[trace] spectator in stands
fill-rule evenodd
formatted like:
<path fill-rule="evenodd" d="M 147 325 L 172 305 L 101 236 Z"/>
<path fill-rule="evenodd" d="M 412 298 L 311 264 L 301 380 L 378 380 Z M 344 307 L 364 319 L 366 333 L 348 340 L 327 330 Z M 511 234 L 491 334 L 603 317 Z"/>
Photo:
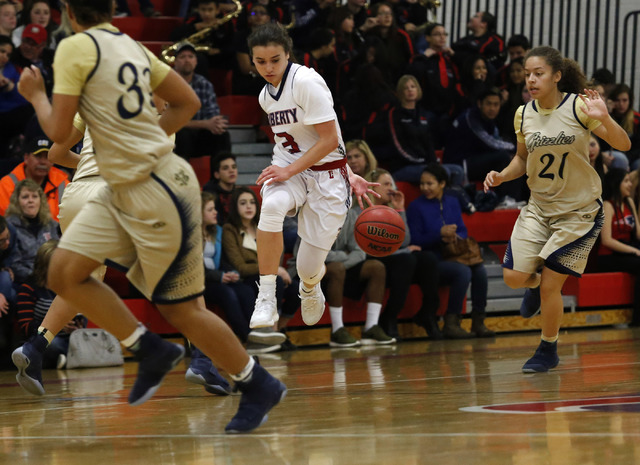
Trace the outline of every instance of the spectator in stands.
<path fill-rule="evenodd" d="M 252 95 L 257 96 L 266 83 L 266 82 L 258 73 L 251 59 L 247 41 L 249 34 L 257 27 L 271 21 L 271 18 L 266 7 L 259 3 L 251 5 L 248 18 L 248 26 L 236 32 L 234 40 L 234 45 L 236 61 L 232 76 L 232 93 L 235 95 Z"/>
<path fill-rule="evenodd" d="M 380 166 L 384 167 L 392 173 L 395 180 L 419 185 L 421 174 L 426 165 L 437 161 L 433 147 L 432 136 L 425 110 L 418 103 L 422 97 L 422 91 L 415 77 L 411 75 L 404 75 L 398 81 L 396 92 L 401 104 L 392 107 L 379 124 L 367 127 L 366 138 L 375 154 Z M 457 165 L 449 165 L 445 167 L 451 174 L 453 185 L 462 185 L 463 172 L 461 167 Z"/>
<path fill-rule="evenodd" d="M 591 133 L 589 141 L 589 160 L 591 165 L 596 171 L 602 180 L 608 171 L 613 158 L 608 152 L 603 152 L 600 146 L 599 139 Z"/>
<path fill-rule="evenodd" d="M 480 55 L 469 57 L 469 60 L 462 65 L 461 74 L 461 85 L 463 96 L 460 105 L 459 110 L 463 111 L 468 108 L 475 106 L 478 98 L 481 95 L 488 89 L 493 87 L 493 79 L 489 74 L 486 60 Z"/>
<path fill-rule="evenodd" d="M 332 94 L 335 95 L 338 87 L 338 63 L 335 57 L 335 51 L 336 41 L 335 34 L 330 28 L 318 28 L 311 33 L 309 39 L 309 51 L 302 55 L 302 64 L 317 71 L 324 79 Z"/>
<path fill-rule="evenodd" d="M 422 292 L 422 300 L 421 307 L 413 318 L 414 322 L 425 329 L 431 339 L 442 339 L 442 334 L 438 325 L 437 311 L 439 306 L 438 285 L 438 259 L 432 251 L 422 250 L 420 246 L 411 245 L 411 236 L 406 217 L 404 195 L 400 190 L 396 190 L 392 176 L 388 171 L 378 168 L 372 174 L 371 181 L 380 184 L 372 189 L 381 197 L 371 196 L 372 204 L 377 205 L 385 205 L 395 209 L 401 216 L 405 224 L 405 239 L 400 249 L 391 255 L 379 258 L 386 267 L 386 285 L 389 290 L 389 296 L 383 313 L 380 318 L 380 327 L 391 337 L 398 338 L 397 317 L 404 306 L 411 284 L 418 284 Z M 359 210 L 358 205 L 353 205 L 355 209 Z"/>
<path fill-rule="evenodd" d="M 23 34 L 28 25 L 35 24 L 45 29 L 47 33 L 45 37 L 46 47 L 51 50 L 55 50 L 56 44 L 53 33 L 58 26 L 51 18 L 51 10 L 49 0 L 37 0 L 33 2 L 26 2 L 25 7 L 20 17 L 20 25 L 12 32 L 12 39 L 16 47 L 20 47 L 21 43 L 25 36 Z"/>
<path fill-rule="evenodd" d="M 507 83 L 508 75 L 508 65 L 518 59 L 524 60 L 525 55 L 531 48 L 529 39 L 525 36 L 521 34 L 517 34 L 510 37 L 507 43 L 507 52 L 509 61 L 498 70 L 496 78 L 496 85 L 502 86 Z"/>
<path fill-rule="evenodd" d="M 377 44 L 376 51 L 375 64 L 382 72 L 389 85 L 395 86 L 414 53 L 413 44 L 407 32 L 398 27 L 391 5 L 386 2 L 381 2 L 373 5 L 372 14 L 377 20 L 376 26 L 367 31 L 366 36 L 367 40 L 372 40 Z"/>
<path fill-rule="evenodd" d="M 442 24 L 432 23 L 425 28 L 425 35 L 428 45 L 423 54 L 417 54 L 412 57 L 407 73 L 415 76 L 422 90 L 423 95 L 420 104 L 425 110 L 428 121 L 431 126 L 434 137 L 434 147 L 441 148 L 444 144 L 443 137 L 450 125 L 454 114 L 462 96 L 462 90 L 458 68 L 453 61 L 452 57 L 454 52 L 447 44 L 448 34 Z"/>
<path fill-rule="evenodd" d="M 397 104 L 397 99 L 392 89 L 384 79 L 381 71 L 374 64 L 364 64 L 358 69 L 353 84 L 342 100 L 339 116 L 343 132 L 343 136 L 346 140 L 353 139 L 364 139 L 365 132 L 364 128 L 370 121 L 377 123 L 381 117 L 384 122 L 385 113 L 391 106 Z"/>
<path fill-rule="evenodd" d="M 3 0 L 0 3 L 0 35 L 11 37 L 13 31 L 17 25 L 17 14 L 16 7 L 13 3 Z"/>
<path fill-rule="evenodd" d="M 474 55 L 479 54 L 484 57 L 493 74 L 502 67 L 505 61 L 505 48 L 504 39 L 496 33 L 496 28 L 497 24 L 495 16 L 486 11 L 481 12 L 477 12 L 469 21 L 467 25 L 470 34 L 460 39 L 453 44 L 452 48 L 456 52 L 455 57 L 456 63 L 461 67 Z"/>
<path fill-rule="evenodd" d="M 14 275 L 14 283 L 19 284 L 25 282 L 33 270 L 36 253 L 40 246 L 50 239 L 60 239 L 58 224 L 52 219 L 43 190 L 37 183 L 30 179 L 25 179 L 18 183 L 10 198 L 10 203 L 5 215 L 8 222 L 16 229 L 15 259 L 11 265 L 11 269 Z"/>
<path fill-rule="evenodd" d="M 604 176 L 603 193 L 605 219 L 600 235 L 601 241 L 598 253 L 598 271 L 604 272 L 621 271 L 632 273 L 635 277 L 633 308 L 631 326 L 640 326 L 640 224 L 638 217 L 637 208 L 633 200 L 632 181 L 629 173 L 622 169 L 613 168 Z"/>
<path fill-rule="evenodd" d="M 227 223 L 223 226 L 222 241 L 223 260 L 227 263 L 225 267 L 238 272 L 243 282 L 251 286 L 254 291 L 251 297 L 255 301 L 257 285 L 259 276 L 256 236 L 257 226 L 259 219 L 258 200 L 254 191 L 245 187 L 239 187 L 234 190 L 231 206 Z M 276 282 L 276 297 L 277 305 L 280 316 L 278 327 L 283 328 L 297 310 L 299 303 L 295 296 L 297 292 L 297 286 L 293 285 L 292 278 L 284 267 L 279 266 Z M 280 349 L 280 343 L 257 346 L 252 345 L 247 349 L 255 352 L 268 352 Z M 282 342 L 286 339 L 280 332 L 281 336 L 271 334 L 270 337 L 279 337 Z M 248 315 L 247 326 L 247 335 L 251 315 Z M 267 328 L 272 334 L 276 328 Z"/>
<path fill-rule="evenodd" d="M 602 85 L 604 90 L 604 95 L 603 97 L 605 100 L 609 98 L 609 95 L 617 83 L 615 76 L 609 69 L 605 68 L 599 68 L 593 72 L 592 79 L 593 85 Z"/>
<path fill-rule="evenodd" d="M 203 187 L 203 191 L 211 192 L 216 197 L 216 208 L 218 215 L 218 223 L 222 224 L 226 223 L 231 207 L 233 194 L 238 176 L 238 170 L 235 156 L 229 152 L 221 152 L 211 161 L 213 176 Z"/>
<path fill-rule="evenodd" d="M 385 268 L 381 261 L 367 256 L 358 245 L 355 240 L 354 231 L 355 221 L 360 211 L 352 208 L 348 213 L 344 224 L 325 261 L 326 271 L 321 283 L 328 304 L 332 327 L 329 345 L 336 348 L 354 347 L 362 345 L 386 345 L 396 343 L 395 339 L 388 336 L 378 324 L 381 312 L 385 290 Z M 344 327 L 343 316 L 343 298 L 347 297 L 353 300 L 359 300 L 364 293 L 367 304 L 366 318 L 360 342 Z M 294 250 L 294 257 L 287 263 L 289 271 L 296 276 L 296 258 L 300 241 L 298 241 Z"/>
<path fill-rule="evenodd" d="M 628 135 L 632 143 L 630 151 L 622 152 L 614 150 L 612 152 L 614 159 L 612 167 L 635 170 L 640 166 L 640 113 L 633 110 L 634 96 L 632 89 L 627 84 L 617 84 L 611 91 L 608 97 L 613 103 L 613 108 L 611 112 L 611 116 L 625 131 Z M 605 143 L 602 150 L 609 150 L 609 145 Z"/>
<path fill-rule="evenodd" d="M 45 47 L 48 35 L 47 31 L 43 26 L 35 24 L 28 24 L 22 32 L 22 41 L 20 45 L 16 47 L 11 56 L 11 62 L 18 68 L 20 72 L 25 68 L 34 65 L 40 69 L 48 96 L 50 96 L 53 88 L 53 64 L 54 50 Z"/>
<path fill-rule="evenodd" d="M 444 162 L 461 166 L 466 165 L 466 173 L 469 181 L 483 181 L 487 171 L 493 167 L 498 166 L 502 169 L 507 166 L 515 153 L 515 145 L 500 138 L 496 119 L 499 113 L 501 104 L 500 90 L 494 87 L 487 90 L 479 96 L 475 106 L 466 110 L 455 119 L 451 129 L 447 136 L 443 158 Z"/>
<path fill-rule="evenodd" d="M 0 214 L 5 214 L 10 204 L 10 199 L 18 183 L 26 179 L 31 180 L 43 189 L 45 202 L 49 204 L 47 210 L 56 222 L 59 210 L 58 206 L 65 187 L 69 182 L 67 173 L 58 168 L 54 167 L 48 159 L 48 153 L 53 143 L 43 135 L 30 138 L 25 149 L 24 160 L 12 172 L 0 179 Z"/>
<path fill-rule="evenodd" d="M 222 228 L 218 226 L 214 195 L 209 192 L 202 192 L 202 202 L 205 279 L 205 289 L 204 296 L 207 304 L 220 306 L 231 328 L 241 341 L 246 342 L 252 338 L 249 328 L 249 322 L 253 309 L 255 298 L 255 291 L 250 285 L 240 280 L 240 274 L 236 271 L 225 271 L 221 269 L 222 245 Z M 273 345 L 283 342 L 285 338 L 281 334 L 272 332 L 269 337 L 273 339 Z M 260 337 L 258 342 L 265 343 L 264 338 Z M 261 336 L 266 333 L 255 332 L 256 335 Z"/>
<path fill-rule="evenodd" d="M 142 14 L 146 17 L 157 17 L 161 16 L 161 13 L 155 10 L 154 6 L 150 0 L 138 0 L 140 10 Z M 116 0 L 116 9 L 114 17 L 124 17 L 131 16 L 131 12 L 127 0 Z"/>
<path fill-rule="evenodd" d="M 175 42 L 185 40 L 194 34 L 209 28 L 209 33 L 202 39 L 210 46 L 206 53 L 198 54 L 198 60 L 201 62 L 197 72 L 208 76 L 208 69 L 213 68 L 229 70 L 233 69 L 235 60 L 234 41 L 235 28 L 232 21 L 220 23 L 221 15 L 220 2 L 216 0 L 199 0 L 197 9 L 197 13 L 186 19 L 184 24 L 175 29 L 170 36 L 171 40 Z"/>
<path fill-rule="evenodd" d="M 10 303 L 15 301 L 15 290 L 13 286 L 13 274 L 11 266 L 15 257 L 14 250 L 16 242 L 16 231 L 13 225 L 7 222 L 5 217 L 0 215 L 0 317 L 7 312 Z"/>
<path fill-rule="evenodd" d="M 194 72 L 197 65 L 197 58 L 194 46 L 187 42 L 183 42 L 176 51 L 175 60 L 175 70 L 188 82 L 200 99 L 201 108 L 187 125 L 176 133 L 176 142 L 175 153 L 186 159 L 203 156 L 210 156 L 214 158 L 218 153 L 231 150 L 230 137 L 227 129 L 228 123 L 224 116 L 220 114 L 220 109 L 217 101 L 217 97 L 212 84 L 204 77 Z"/>
<path fill-rule="evenodd" d="M 411 203 L 407 210 L 407 220 L 411 236 L 412 245 L 418 246 L 423 250 L 431 251 L 439 257 L 438 270 L 441 284 L 448 285 L 450 290 L 443 331 L 444 337 L 456 339 L 474 337 L 490 337 L 494 335 L 484 324 L 487 299 L 488 282 L 486 270 L 482 263 L 472 266 L 442 259 L 441 247 L 445 244 L 461 238 L 468 238 L 467 228 L 464 223 L 458 199 L 443 193 L 448 181 L 447 173 L 440 164 L 430 164 L 425 169 L 420 180 L 420 188 L 423 195 Z M 471 334 L 460 327 L 460 319 L 469 284 L 471 283 L 472 321 Z"/>
<path fill-rule="evenodd" d="M 23 133 L 28 122 L 34 114 L 33 108 L 18 92 L 17 86 L 20 76 L 18 68 L 9 60 L 14 48 L 12 41 L 8 36 L 0 35 L 0 127 L 2 127 L 2 132 L 0 136 L 0 156 L 4 157 L 7 152 L 10 141 L 15 137 Z"/>
<path fill-rule="evenodd" d="M 355 28 L 362 34 L 366 33 L 367 31 L 376 26 L 378 21 L 376 17 L 372 17 L 368 15 L 367 6 L 367 0 L 347 0 L 345 5 L 341 7 L 349 11 L 353 17 Z"/>
<path fill-rule="evenodd" d="M 58 239 L 51 239 L 42 244 L 35 255 L 33 270 L 26 281 L 20 287 L 17 295 L 16 312 L 16 318 L 18 330 L 18 339 L 23 342 L 36 334 L 55 296 L 54 292 L 47 287 L 47 274 L 51 256 L 57 245 Z M 42 368 L 64 368 L 68 351 L 70 334 L 77 329 L 86 327 L 87 319 L 81 315 L 77 315 L 70 321 L 63 328 L 53 339 L 43 354 Z"/>
<path fill-rule="evenodd" d="M 522 91 L 526 85 L 525 84 L 524 62 L 523 58 L 516 58 L 509 63 L 506 67 L 506 78 L 505 83 L 501 89 L 501 100 L 502 104 L 498 118 L 498 123 L 501 136 L 505 139 L 515 144 L 516 140 L 513 124 L 515 113 L 518 108 L 525 103 L 523 100 Z"/>
<path fill-rule="evenodd" d="M 328 23 L 329 16 L 335 6 L 336 0 L 292 0 L 290 8 L 292 9 L 295 20 L 293 27 L 289 31 L 289 35 L 293 41 L 294 49 L 303 50 L 308 50 L 310 46 L 310 35 L 315 29 L 326 27 Z"/>
<path fill-rule="evenodd" d="M 347 161 L 353 172 L 358 175 L 371 182 L 371 173 L 377 169 L 378 163 L 376 158 L 367 143 L 364 140 L 356 139 L 346 142 L 345 146 Z"/>

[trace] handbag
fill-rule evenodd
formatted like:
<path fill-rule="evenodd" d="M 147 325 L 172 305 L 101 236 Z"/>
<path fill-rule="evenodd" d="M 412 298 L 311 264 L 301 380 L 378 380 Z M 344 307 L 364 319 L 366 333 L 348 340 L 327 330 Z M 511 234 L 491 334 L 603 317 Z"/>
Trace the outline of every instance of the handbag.
<path fill-rule="evenodd" d="M 480 247 L 476 240 L 470 237 L 463 239 L 456 235 L 456 240 L 443 245 L 442 253 L 444 260 L 453 261 L 469 266 L 477 265 L 483 262 L 483 258 L 481 252 Z"/>
<path fill-rule="evenodd" d="M 119 341 L 111 334 L 104 329 L 92 328 L 77 329 L 70 334 L 66 366 L 67 369 L 88 367 L 99 367 L 118 366 L 124 364 L 124 360 L 121 347 Z"/>

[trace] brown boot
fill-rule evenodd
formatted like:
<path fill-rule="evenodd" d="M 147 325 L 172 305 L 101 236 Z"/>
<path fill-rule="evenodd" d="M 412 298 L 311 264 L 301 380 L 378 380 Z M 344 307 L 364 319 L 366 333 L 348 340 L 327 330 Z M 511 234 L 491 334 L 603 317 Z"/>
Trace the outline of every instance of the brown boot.
<path fill-rule="evenodd" d="M 465 339 L 474 337 L 474 335 L 464 330 L 460 325 L 460 316 L 453 314 L 444 314 L 444 326 L 442 331 L 445 338 L 450 339 Z"/>
<path fill-rule="evenodd" d="M 475 334 L 476 337 L 483 338 L 495 337 L 496 333 L 492 331 L 485 326 L 484 322 L 486 315 L 484 312 L 472 312 L 472 321 L 471 332 Z"/>

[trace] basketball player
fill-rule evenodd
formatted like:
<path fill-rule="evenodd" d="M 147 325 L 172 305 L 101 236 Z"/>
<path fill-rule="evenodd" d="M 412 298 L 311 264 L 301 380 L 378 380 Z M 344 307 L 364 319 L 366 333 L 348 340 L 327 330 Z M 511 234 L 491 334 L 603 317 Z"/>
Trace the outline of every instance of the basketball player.
<path fill-rule="evenodd" d="M 55 82 L 52 103 L 47 100 L 41 76 L 36 67 L 25 68 L 18 89 L 34 106 L 41 127 L 54 142 L 62 143 L 70 136 L 74 114 L 79 111 L 93 139 L 98 168 L 107 185 L 77 215 L 67 229 L 52 259 L 48 279 L 49 287 L 74 308 L 82 308 L 87 317 L 116 336 L 140 361 L 137 379 L 129 396 L 129 404 L 139 405 L 154 394 L 164 377 L 183 357 L 183 347 L 165 341 L 139 324 L 125 305 L 109 287 L 89 275 L 102 263 L 113 263 L 128 270 L 127 276 L 157 307 L 170 324 L 177 328 L 217 364 L 228 371 L 242 393 L 239 410 L 225 429 L 231 433 L 251 431 L 266 421 L 267 413 L 286 395 L 286 387 L 250 358 L 230 329 L 214 314 L 206 310 L 199 299 L 204 289 L 201 234 L 200 188 L 191 166 L 172 152 L 173 144 L 169 136 L 189 121 L 199 106 L 199 99 L 183 79 L 145 48 L 111 25 L 111 0 L 68 0 L 68 12 L 75 34 L 60 44 L 55 57 Z M 159 121 L 150 100 L 153 91 L 170 104 Z M 25 375 L 29 375 L 30 352 L 23 345 L 22 364 Z M 52 336 L 44 331 L 35 342 Z"/>
<path fill-rule="evenodd" d="M 584 74 L 576 62 L 562 57 L 560 52 L 550 47 L 542 46 L 529 51 L 525 58 L 525 71 L 527 88 L 534 100 L 519 108 L 516 113 L 514 124 L 518 141 L 517 155 L 502 172 L 490 171 L 484 182 L 485 190 L 527 174 L 531 195 L 528 205 L 523 208 L 516 222 L 505 256 L 503 274 L 505 283 L 512 288 L 527 288 L 520 312 L 525 318 L 532 317 L 540 308 L 542 317 L 542 340 L 533 357 L 524 364 L 523 372 L 545 372 L 558 365 L 557 342 L 563 311 L 561 289 L 568 275 L 580 276 L 603 223 L 600 178 L 589 162 L 588 149 L 589 137 L 591 132 L 621 151 L 630 149 L 630 141 L 624 130 L 610 117 L 605 103 L 597 92 L 585 88 Z M 578 94 L 583 88 L 586 96 Z"/>
<path fill-rule="evenodd" d="M 61 201 L 59 219 L 63 235 L 72 220 L 86 203 L 98 193 L 106 183 L 100 175 L 95 159 L 91 137 L 80 115 L 76 114 L 74 118 L 72 133 L 64 144 L 54 143 L 47 155 L 52 162 L 75 170 L 72 182 L 65 191 Z M 208 358 L 200 357 L 198 361 L 193 354 L 192 361 L 185 377 L 187 381 L 203 385 L 208 392 L 219 395 L 230 395 L 230 390 L 228 383 L 217 371 Z M 53 335 L 57 334 L 78 312 L 56 295 L 38 331 L 46 331 Z M 32 359 L 29 368 L 31 376 L 26 376 L 24 370 L 20 370 L 16 378 L 23 389 L 35 395 L 43 395 L 45 393 L 39 366 Z M 92 276 L 102 282 L 107 268 L 103 265 L 93 272 Z M 77 154 L 69 150 L 81 140 L 83 141 L 81 154 Z M 23 363 L 22 348 L 18 348 L 15 357 L 18 364 Z M 154 100 L 156 110 L 164 109 L 164 104 L 157 96 Z M 34 350 L 32 346 L 27 351 Z"/>
<path fill-rule="evenodd" d="M 316 324 L 324 313 L 325 301 L 320 285 L 325 272 L 324 262 L 331 247 L 339 232 L 351 203 L 350 196 L 352 187 L 362 206 L 362 196 L 371 191 L 367 182 L 351 172 L 346 162 L 346 154 L 333 104 L 332 96 L 324 80 L 312 69 L 289 62 L 292 46 L 291 40 L 284 29 L 275 23 L 268 23 L 254 30 L 247 40 L 257 72 L 268 82 L 259 95 L 260 103 L 267 115 L 276 140 L 272 164 L 263 170 L 255 183 L 262 185 L 262 204 L 257 233 L 257 247 L 260 276 L 259 291 L 250 324 L 252 328 L 272 326 L 278 319 L 275 292 L 276 275 L 283 248 L 283 224 L 285 216 L 299 212 L 298 233 L 301 239 L 297 263 L 297 271 L 301 281 L 299 288 L 303 321 L 308 325 Z"/>

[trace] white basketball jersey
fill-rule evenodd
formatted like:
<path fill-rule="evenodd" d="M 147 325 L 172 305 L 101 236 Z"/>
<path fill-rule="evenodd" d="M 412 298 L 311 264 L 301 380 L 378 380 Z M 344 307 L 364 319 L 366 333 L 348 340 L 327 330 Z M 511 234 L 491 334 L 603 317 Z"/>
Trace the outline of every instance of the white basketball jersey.
<path fill-rule="evenodd" d="M 518 140 L 525 143 L 528 153 L 526 172 L 532 199 L 549 215 L 559 215 L 579 209 L 590 204 L 601 196 L 601 179 L 589 163 L 588 148 L 590 131 L 599 126 L 600 122 L 590 118 L 581 110 L 585 103 L 575 94 L 566 94 L 560 104 L 555 108 L 550 110 L 541 108 L 536 100 L 528 103 L 517 110 L 515 121 Z"/>
<path fill-rule="evenodd" d="M 93 28 L 76 36 L 89 35 L 98 51 L 97 65 L 84 84 L 79 103 L 79 113 L 89 128 L 100 173 L 109 184 L 116 185 L 148 178 L 155 167 L 159 158 L 170 153 L 174 144 L 158 124 L 157 112 L 151 103 L 151 81 L 152 67 L 150 54 L 138 43 L 125 34 L 105 29 Z M 75 40 L 75 36 L 64 40 Z"/>
<path fill-rule="evenodd" d="M 317 165 L 345 158 L 346 154 L 337 117 L 333 108 L 333 96 L 322 78 L 315 70 L 290 62 L 277 89 L 269 83 L 264 87 L 259 97 L 260 105 L 267 114 L 269 123 L 275 136 L 275 143 L 273 162 L 279 166 L 286 166 L 302 156 L 318 141 L 319 137 L 313 125 L 334 120 L 339 141 L 338 148 L 319 161 Z"/>

